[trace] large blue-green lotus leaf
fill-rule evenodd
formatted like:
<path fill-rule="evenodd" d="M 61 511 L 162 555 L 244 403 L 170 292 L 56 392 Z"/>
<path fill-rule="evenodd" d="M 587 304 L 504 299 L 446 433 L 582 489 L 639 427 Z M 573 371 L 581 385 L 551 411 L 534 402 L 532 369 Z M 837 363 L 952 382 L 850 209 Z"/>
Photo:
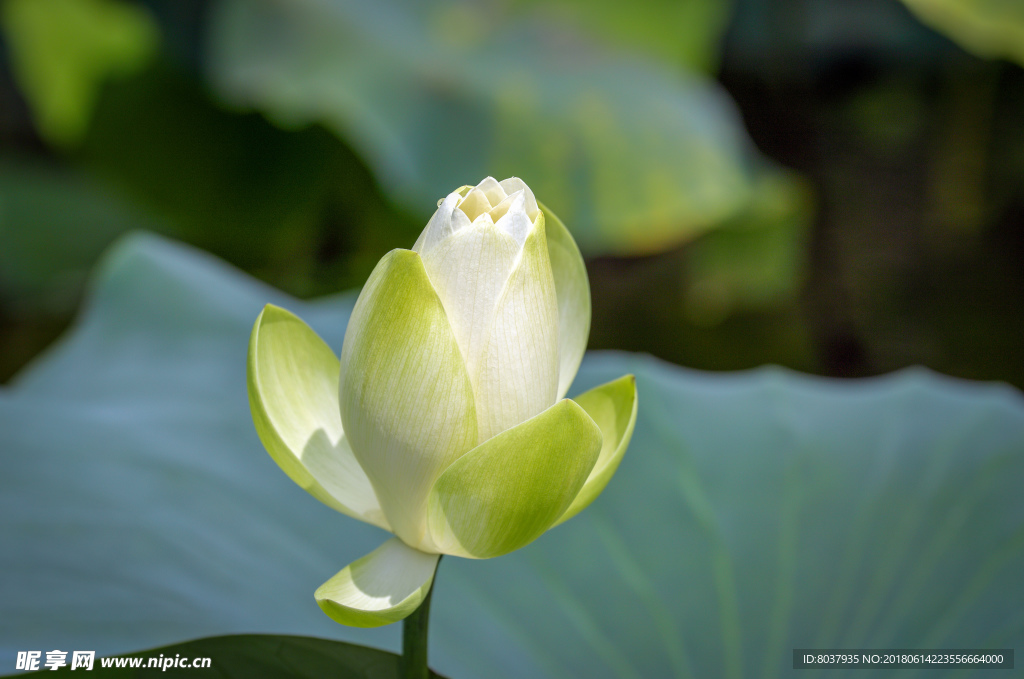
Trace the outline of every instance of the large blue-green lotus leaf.
<path fill-rule="evenodd" d="M 1010 387 L 953 380 L 919 369 L 863 381 L 825 380 L 771 368 L 732 374 L 697 373 L 634 354 L 588 354 L 570 396 L 629 372 L 636 375 L 641 405 L 630 449 L 605 490 L 590 507 L 517 552 L 486 561 L 443 559 L 437 573 L 432 610 L 431 665 L 447 677 L 803 677 L 791 669 L 793 647 L 1024 647 L 1024 398 Z M 318 502 L 283 474 L 256 438 L 246 397 L 245 360 L 252 321 L 267 302 L 294 310 L 338 352 L 353 295 L 306 303 L 288 298 L 203 254 L 148 235 L 123 240 L 102 263 L 80 320 L 66 338 L 0 392 L 0 666 L 13 670 L 17 650 L 94 650 L 101 654 L 127 652 L 209 635 L 257 632 L 320 636 L 397 649 L 399 625 L 367 630 L 339 626 L 322 614 L 311 593 L 339 568 L 379 546 L 386 534 Z"/>

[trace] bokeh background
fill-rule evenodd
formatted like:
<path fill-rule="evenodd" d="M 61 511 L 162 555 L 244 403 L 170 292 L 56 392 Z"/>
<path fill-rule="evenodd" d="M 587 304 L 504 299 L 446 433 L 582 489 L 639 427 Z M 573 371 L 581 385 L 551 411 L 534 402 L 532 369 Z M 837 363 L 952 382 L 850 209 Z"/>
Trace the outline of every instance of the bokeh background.
<path fill-rule="evenodd" d="M 0 381 L 6 381 L 69 326 L 99 255 L 124 231 L 148 229 L 204 248 L 280 289 L 305 298 L 360 286 L 383 252 L 411 244 L 440 196 L 486 175 L 520 175 L 567 224 L 587 257 L 595 306 L 590 347 L 643 351 L 685 366 L 725 371 L 771 363 L 831 376 L 875 375 L 918 363 L 957 377 L 1024 383 L 1024 36 L 1024 4 L 989 0 L 554 0 L 339 2 L 314 0 L 2 0 L 0 12 Z"/>
<path fill-rule="evenodd" d="M 245 349 L 254 318 L 268 301 L 291 309 L 338 351 L 357 289 L 386 250 L 411 245 L 441 196 L 487 176 L 521 176 L 572 231 L 586 258 L 594 299 L 590 348 L 628 350 L 587 354 L 570 395 L 632 372 L 640 404 L 630 448 L 611 484 L 587 511 L 523 549 L 488 562 L 445 558 L 432 608 L 431 663 L 450 677 L 790 677 L 793 648 L 1024 648 L 1024 86 L 1024 3 L 1019 0 L 122 0 L 0 0 L 0 574 L 0 674 L 13 670 L 18 651 L 69 648 L 116 655 L 215 634 L 298 634 L 398 649 L 400 626 L 361 631 L 332 623 L 310 595 L 331 574 L 381 544 L 384 533 L 313 501 L 262 452 L 246 401 Z M 243 652 L 173 650 L 216 658 L 212 673 L 271 674 L 275 663 L 315 661 L 315 654 L 242 641 Z M 919 364 L 962 381 L 917 368 L 867 380 L 819 379 L 766 365 L 835 377 L 868 377 Z"/>

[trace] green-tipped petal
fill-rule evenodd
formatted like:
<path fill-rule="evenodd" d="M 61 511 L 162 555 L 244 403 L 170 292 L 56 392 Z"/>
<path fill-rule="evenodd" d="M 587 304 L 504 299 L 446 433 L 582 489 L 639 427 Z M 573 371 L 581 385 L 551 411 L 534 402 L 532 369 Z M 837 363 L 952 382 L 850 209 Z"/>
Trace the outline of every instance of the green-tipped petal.
<path fill-rule="evenodd" d="M 637 395 L 634 375 L 627 375 L 576 396 L 574 401 L 581 406 L 599 427 L 603 436 L 603 444 L 598 460 L 580 492 L 568 509 L 558 520 L 555 525 L 562 523 L 586 508 L 603 490 L 615 472 L 629 444 L 635 424 L 637 412 Z"/>
<path fill-rule="evenodd" d="M 342 351 L 340 389 L 341 417 L 352 448 L 373 486 L 394 533 L 409 544 L 430 550 L 430 544 L 424 544 L 426 497 L 439 474 L 477 442 L 477 428 L 472 389 L 462 357 L 441 302 L 430 283 L 419 255 L 410 250 L 393 250 L 378 263 L 358 299 L 349 322 Z"/>
<path fill-rule="evenodd" d="M 315 497 L 336 510 L 386 529 L 390 530 L 374 491 L 365 473 L 354 456 L 344 435 L 338 404 L 338 384 L 339 362 L 327 344 L 297 316 L 279 307 L 267 305 L 256 320 L 250 339 L 247 368 L 247 383 L 250 406 L 258 435 L 271 456 L 289 477 Z"/>
<path fill-rule="evenodd" d="M 598 458 L 601 448 L 601 431 L 587 413 L 573 401 L 562 400 L 539 415 L 488 440 L 459 459 L 439 477 L 430 495 L 429 524 L 433 542 L 443 553 L 472 558 L 489 558 L 499 556 L 524 546 L 544 533 L 565 511 L 579 492 Z"/>
<path fill-rule="evenodd" d="M 355 627 L 378 627 L 404 619 L 418 608 L 429 591 L 440 555 L 424 553 L 407 546 L 397 538 L 392 538 L 371 553 L 352 563 L 318 588 L 314 596 L 321 609 L 336 622 Z"/>
<path fill-rule="evenodd" d="M 536 224 L 526 237 L 518 262 L 509 276 L 498 298 L 482 343 L 484 348 L 475 363 L 474 390 L 480 441 L 484 441 L 539 414 L 556 401 L 559 374 L 558 305 L 546 241 L 543 215 L 539 215 Z"/>
<path fill-rule="evenodd" d="M 591 321 L 591 301 L 589 283 L 583 258 L 574 240 L 565 226 L 548 208 L 539 204 L 545 216 L 547 244 L 557 297 L 560 359 L 557 398 L 562 399 L 568 391 L 574 379 L 586 349 Z"/>

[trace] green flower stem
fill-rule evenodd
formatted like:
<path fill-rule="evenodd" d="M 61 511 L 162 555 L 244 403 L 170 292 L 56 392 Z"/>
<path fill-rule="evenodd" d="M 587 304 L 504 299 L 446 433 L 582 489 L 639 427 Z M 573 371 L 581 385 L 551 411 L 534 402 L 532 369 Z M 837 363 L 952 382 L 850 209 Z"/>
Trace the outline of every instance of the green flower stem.
<path fill-rule="evenodd" d="M 401 659 L 401 678 L 406 679 L 429 679 L 430 673 L 428 666 L 428 635 L 430 607 L 436 575 L 435 580 L 431 585 L 421 605 L 403 621 L 403 651 Z"/>

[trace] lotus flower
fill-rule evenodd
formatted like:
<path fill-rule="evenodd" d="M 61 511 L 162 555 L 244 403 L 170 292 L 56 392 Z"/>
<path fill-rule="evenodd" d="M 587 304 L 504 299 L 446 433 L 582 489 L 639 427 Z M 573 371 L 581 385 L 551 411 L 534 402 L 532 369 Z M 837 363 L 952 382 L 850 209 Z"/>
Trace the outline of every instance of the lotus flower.
<path fill-rule="evenodd" d="M 299 317 L 268 304 L 254 324 L 248 355 L 248 395 L 257 431 L 270 455 L 295 482 L 332 508 L 395 534 L 379 548 L 343 569 L 316 591 L 315 599 L 329 616 L 346 625 L 371 627 L 395 622 L 414 612 L 429 592 L 440 554 L 489 559 L 519 549 L 588 506 L 605 487 L 626 450 L 636 418 L 635 382 L 630 375 L 565 400 L 585 350 L 590 325 L 590 295 L 583 259 L 568 231 L 520 179 L 486 179 L 475 187 L 463 187 L 444 198 L 412 250 L 392 250 L 379 261 L 358 298 L 348 324 L 340 359 Z"/>

